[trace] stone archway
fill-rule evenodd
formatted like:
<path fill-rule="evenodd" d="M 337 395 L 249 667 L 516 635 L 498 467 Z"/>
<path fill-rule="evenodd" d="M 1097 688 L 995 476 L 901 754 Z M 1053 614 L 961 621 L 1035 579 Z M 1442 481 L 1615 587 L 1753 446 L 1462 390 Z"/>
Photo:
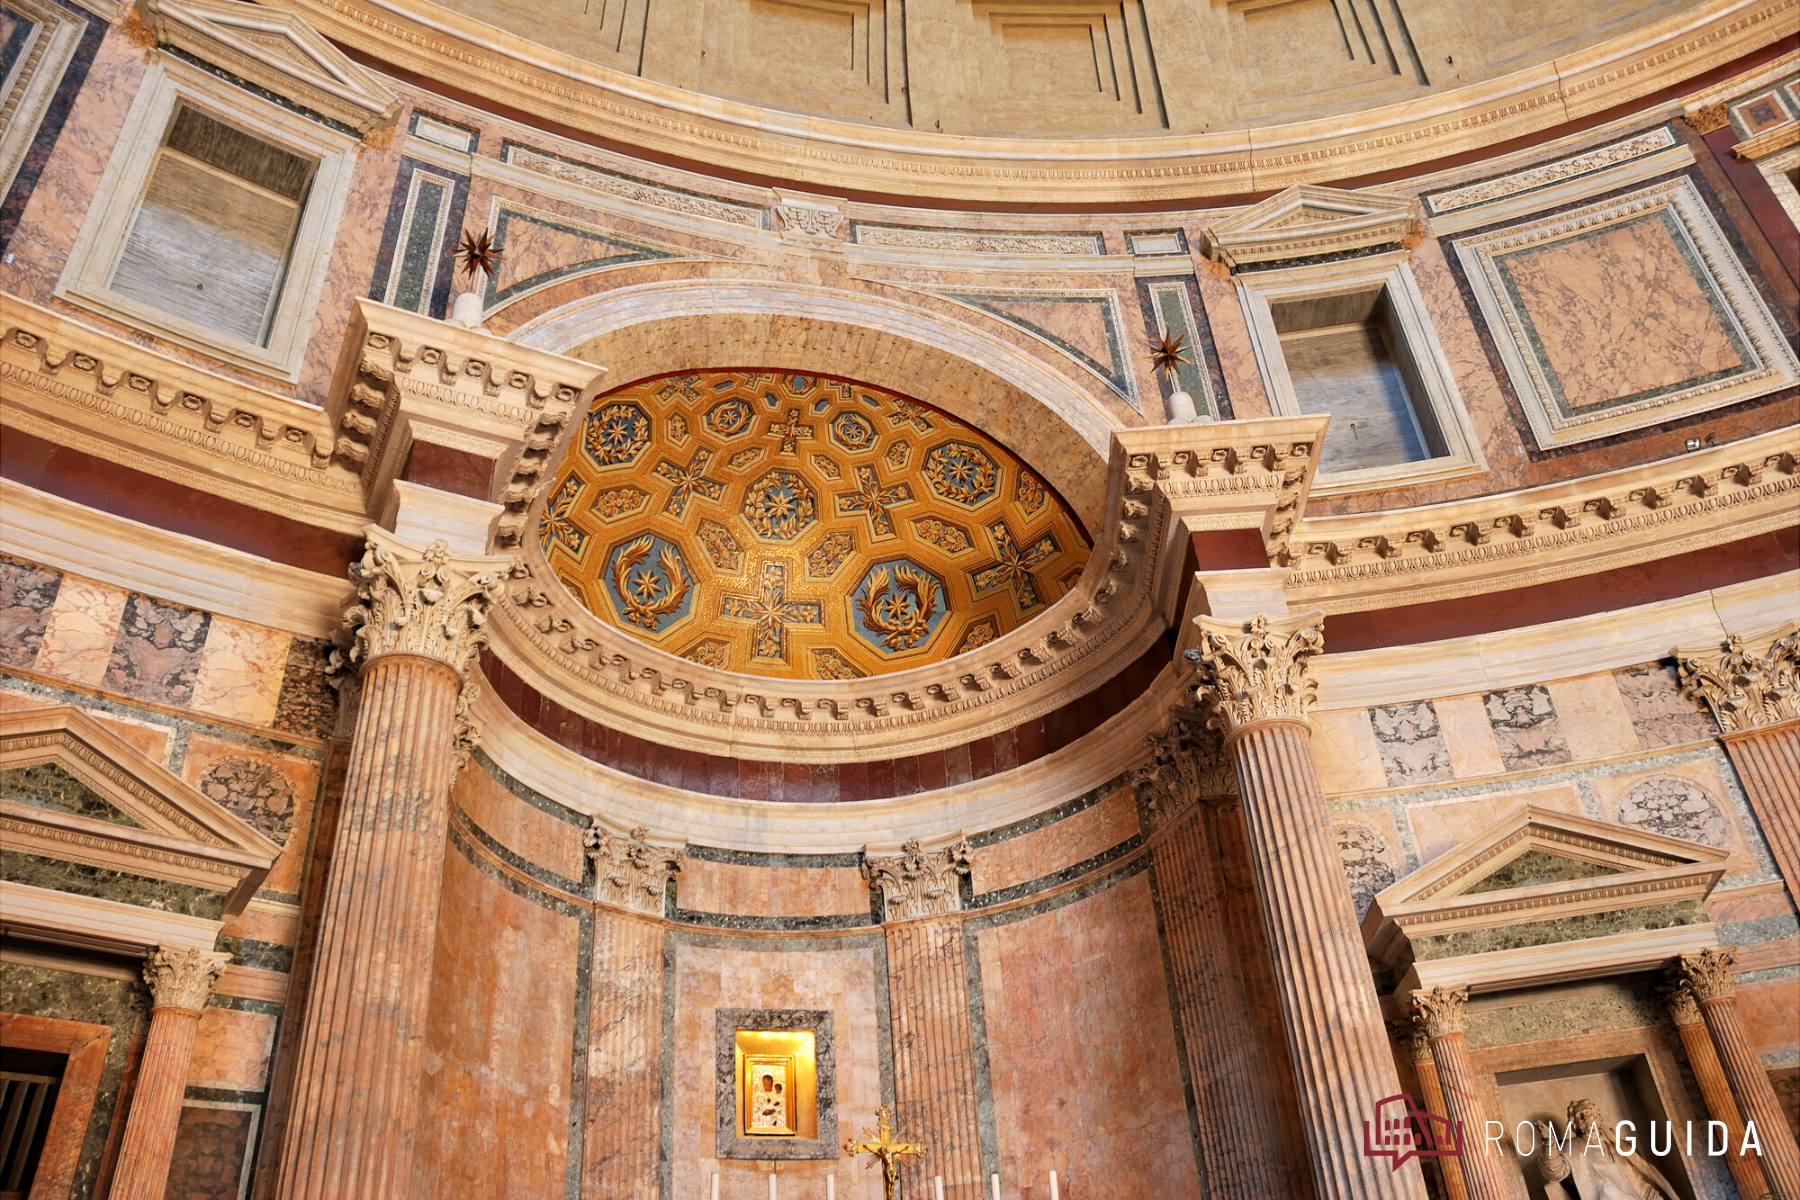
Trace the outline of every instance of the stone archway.
<path fill-rule="evenodd" d="M 1120 423 L 1089 391 L 1033 355 L 986 332 L 897 300 L 815 286 L 762 281 L 698 279 L 643 283 L 580 298 L 531 320 L 508 336 L 516 343 L 604 364 L 608 390 L 646 377 L 699 367 L 797 370 L 858 380 L 931 403 L 982 430 L 1009 448 L 1059 491 L 1092 532 L 1100 528 L 1111 434 Z"/>

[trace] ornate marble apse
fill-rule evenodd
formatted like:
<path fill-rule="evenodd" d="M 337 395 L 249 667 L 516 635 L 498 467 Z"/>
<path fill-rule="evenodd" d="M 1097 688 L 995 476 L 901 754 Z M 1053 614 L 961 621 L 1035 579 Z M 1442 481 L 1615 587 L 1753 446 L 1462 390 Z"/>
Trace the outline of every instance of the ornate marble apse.
<path fill-rule="evenodd" d="M 1549 6 L 1389 3 L 748 5 L 722 0 L 574 7 L 410 0 L 0 0 L 0 1047 L 0 1193 L 40 1200 L 706 1200 L 876 1200 L 884 1182 L 853 1149 L 889 1113 L 904 1200 L 1547 1200 L 1608 1181 L 1680 1200 L 1800 1200 L 1800 522 L 1800 56 L 1787 0 Z"/>

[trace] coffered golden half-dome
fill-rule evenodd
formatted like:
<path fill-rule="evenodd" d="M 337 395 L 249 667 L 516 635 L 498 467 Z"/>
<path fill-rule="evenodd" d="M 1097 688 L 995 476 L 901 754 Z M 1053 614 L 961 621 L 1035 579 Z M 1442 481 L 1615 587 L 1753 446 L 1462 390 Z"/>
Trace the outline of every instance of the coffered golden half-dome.
<path fill-rule="evenodd" d="M 792 372 L 710 371 L 643 380 L 596 400 L 556 475 L 539 529 L 541 547 L 561 583 L 598 617 L 664 650 L 721 669 L 788 678 L 848 679 L 915 667 L 976 648 L 1042 612 L 1077 582 L 1092 548 L 1087 535 L 1062 499 L 1007 448 L 926 403 L 854 382 Z"/>

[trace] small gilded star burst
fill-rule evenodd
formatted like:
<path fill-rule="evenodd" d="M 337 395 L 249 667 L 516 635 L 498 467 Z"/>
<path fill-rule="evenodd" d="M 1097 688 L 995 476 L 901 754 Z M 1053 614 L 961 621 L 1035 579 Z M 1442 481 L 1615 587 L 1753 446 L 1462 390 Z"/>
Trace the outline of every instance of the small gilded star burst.
<path fill-rule="evenodd" d="M 1156 343 L 1152 344 L 1152 361 L 1153 371 L 1162 371 L 1166 379 L 1172 379 L 1178 368 L 1191 362 L 1184 352 L 1184 336 L 1162 333 Z"/>
<path fill-rule="evenodd" d="M 463 272 L 471 277 L 480 271 L 491 276 L 497 266 L 501 253 L 500 248 L 494 245 L 492 234 L 484 230 L 478 233 L 465 228 L 457 253 Z"/>

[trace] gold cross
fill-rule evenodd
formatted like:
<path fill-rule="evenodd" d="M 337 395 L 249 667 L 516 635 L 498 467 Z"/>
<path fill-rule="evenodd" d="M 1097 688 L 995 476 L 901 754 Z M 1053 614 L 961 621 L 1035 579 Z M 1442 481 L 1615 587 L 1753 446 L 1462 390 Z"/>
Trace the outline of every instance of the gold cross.
<path fill-rule="evenodd" d="M 796 408 L 788 408 L 784 421 L 771 420 L 766 436 L 778 437 L 782 439 L 780 454 L 789 455 L 796 453 L 796 440 L 813 441 L 815 435 L 814 426 L 800 423 L 800 411 Z"/>
<path fill-rule="evenodd" d="M 860 1153 L 872 1155 L 869 1166 L 879 1160 L 883 1166 L 884 1184 L 884 1200 L 894 1200 L 895 1188 L 899 1178 L 900 1160 L 905 1156 L 925 1156 L 929 1151 L 923 1144 L 896 1140 L 890 1109 L 884 1106 L 877 1109 L 877 1131 L 872 1137 L 866 1128 L 863 1134 L 865 1140 L 858 1142 L 853 1140 L 845 1143 L 845 1151 L 853 1157 Z"/>

